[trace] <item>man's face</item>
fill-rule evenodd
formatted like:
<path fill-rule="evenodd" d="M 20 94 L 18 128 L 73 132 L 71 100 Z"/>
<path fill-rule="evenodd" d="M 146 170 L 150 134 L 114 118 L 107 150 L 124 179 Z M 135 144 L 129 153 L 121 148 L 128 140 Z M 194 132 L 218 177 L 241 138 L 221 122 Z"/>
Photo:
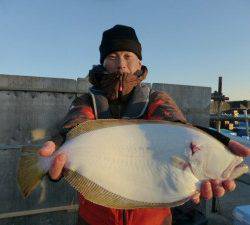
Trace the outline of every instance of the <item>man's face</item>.
<path fill-rule="evenodd" d="M 109 54 L 105 59 L 103 63 L 103 65 L 108 72 L 111 73 L 135 73 L 136 71 L 141 69 L 141 65 L 142 65 L 141 61 L 138 59 L 137 55 L 132 52 L 126 51 L 117 51 Z"/>

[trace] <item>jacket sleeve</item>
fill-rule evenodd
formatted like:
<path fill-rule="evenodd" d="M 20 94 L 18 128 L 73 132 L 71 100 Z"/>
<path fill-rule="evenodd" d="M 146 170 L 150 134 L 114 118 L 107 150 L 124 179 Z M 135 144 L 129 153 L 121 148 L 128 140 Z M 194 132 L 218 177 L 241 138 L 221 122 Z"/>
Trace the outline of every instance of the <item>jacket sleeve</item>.
<path fill-rule="evenodd" d="M 172 121 L 176 122 L 187 123 L 187 121 L 183 114 L 172 98 L 166 93 L 164 92 L 160 92 L 156 91 L 151 94 L 146 118 L 149 119 L 155 119 Z M 220 133 L 216 131 L 210 130 L 209 128 L 198 126 L 194 126 L 202 130 L 215 138 L 221 142 L 225 145 L 228 145 L 230 138 L 227 137 Z"/>
<path fill-rule="evenodd" d="M 155 91 L 150 94 L 150 96 L 149 103 L 146 118 L 149 119 L 155 119 L 172 121 L 177 122 L 187 123 L 187 121 L 182 112 L 171 97 L 166 93 L 164 92 Z"/>
<path fill-rule="evenodd" d="M 87 120 L 91 120 L 95 119 L 94 113 L 92 105 L 91 97 L 86 93 L 81 96 L 74 99 L 70 106 L 69 111 L 62 121 L 60 126 L 59 127 L 59 131 L 58 135 L 54 136 L 51 140 L 55 142 L 56 146 L 56 149 L 62 145 L 66 138 L 67 133 L 73 128 L 79 124 Z"/>

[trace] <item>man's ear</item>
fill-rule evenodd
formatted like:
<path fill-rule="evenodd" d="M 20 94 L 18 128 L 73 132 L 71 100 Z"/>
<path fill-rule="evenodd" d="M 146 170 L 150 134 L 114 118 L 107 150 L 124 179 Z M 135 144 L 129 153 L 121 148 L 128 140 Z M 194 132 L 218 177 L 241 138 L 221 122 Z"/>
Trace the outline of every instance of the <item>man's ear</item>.
<path fill-rule="evenodd" d="M 142 63 L 141 59 L 140 61 L 139 59 L 139 64 L 141 70 Z"/>

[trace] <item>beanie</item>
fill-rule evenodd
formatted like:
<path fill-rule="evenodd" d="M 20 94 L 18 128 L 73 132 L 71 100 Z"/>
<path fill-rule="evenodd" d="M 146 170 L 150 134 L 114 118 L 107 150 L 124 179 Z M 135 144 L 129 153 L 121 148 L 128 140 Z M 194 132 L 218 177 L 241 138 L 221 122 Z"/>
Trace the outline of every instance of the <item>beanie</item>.
<path fill-rule="evenodd" d="M 103 64 L 104 60 L 108 54 L 109 54 L 115 51 L 127 51 L 132 52 L 137 55 L 137 56 L 140 60 L 142 59 L 141 52 L 141 45 L 138 39 L 134 29 L 132 27 L 121 25 L 115 25 L 114 27 L 103 32 L 103 34 L 101 44 L 99 48 L 100 52 L 100 63 Z"/>

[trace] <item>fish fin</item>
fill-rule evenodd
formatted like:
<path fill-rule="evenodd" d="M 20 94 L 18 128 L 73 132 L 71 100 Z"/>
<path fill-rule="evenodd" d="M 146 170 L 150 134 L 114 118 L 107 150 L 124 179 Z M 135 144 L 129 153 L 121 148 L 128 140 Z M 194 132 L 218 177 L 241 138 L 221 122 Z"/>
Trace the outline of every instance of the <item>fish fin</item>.
<path fill-rule="evenodd" d="M 143 124 L 170 124 L 178 126 L 183 126 L 194 129 L 190 124 L 185 124 L 178 122 L 167 121 L 161 120 L 154 120 L 134 119 L 98 119 L 96 120 L 87 120 L 83 122 L 76 126 L 68 132 L 66 137 L 68 141 L 69 140 L 83 133 L 85 133 L 96 130 L 104 128 L 111 127 L 126 125 Z"/>
<path fill-rule="evenodd" d="M 135 201 L 124 198 L 121 196 L 113 193 L 103 188 L 99 185 L 85 177 L 79 174 L 78 172 L 67 169 L 65 169 L 64 172 L 64 177 L 68 183 L 72 186 L 79 192 L 88 200 L 95 203 L 106 207 L 115 208 L 124 208 L 122 209 L 129 208 L 136 208 L 136 206 L 139 206 L 140 202 Z"/>
<path fill-rule="evenodd" d="M 189 198 L 191 197 L 186 197 L 188 198 L 185 198 L 181 200 L 175 202 L 167 203 L 166 203 L 162 206 L 161 207 L 173 208 L 174 207 L 182 205 L 191 199 Z"/>
<path fill-rule="evenodd" d="M 69 169 L 65 169 L 63 173 L 64 177 L 68 183 L 84 196 L 87 200 L 103 206 L 111 208 L 124 209 L 147 208 L 157 208 L 172 207 L 180 205 L 185 203 L 189 198 L 182 199 L 182 200 L 170 203 L 154 203 L 138 201 L 129 199 L 116 194 L 109 191 L 97 184 L 85 177 L 81 175 L 77 172 Z"/>
<path fill-rule="evenodd" d="M 186 161 L 180 157 L 175 155 L 171 157 L 172 162 L 171 160 L 171 162 L 173 166 L 179 169 L 184 170 L 191 165 Z"/>
<path fill-rule="evenodd" d="M 142 124 L 149 123 L 170 123 L 167 121 L 153 120 L 149 120 L 129 119 L 98 119 L 96 120 L 87 120 L 80 124 L 75 127 L 69 131 L 67 135 L 67 139 L 69 140 L 81 134 L 104 128 L 111 127 L 126 125 Z"/>
<path fill-rule="evenodd" d="M 23 148 L 22 149 L 21 156 L 19 160 L 19 165 L 17 177 L 18 184 L 22 194 L 24 198 L 28 197 L 40 182 L 42 178 L 46 173 L 39 165 L 38 160 L 39 162 L 39 157 L 37 153 L 39 147 L 25 147 Z"/>
<path fill-rule="evenodd" d="M 189 148 L 190 146 L 191 154 L 193 155 L 197 152 L 202 150 L 202 146 L 194 141 L 191 142 Z"/>

